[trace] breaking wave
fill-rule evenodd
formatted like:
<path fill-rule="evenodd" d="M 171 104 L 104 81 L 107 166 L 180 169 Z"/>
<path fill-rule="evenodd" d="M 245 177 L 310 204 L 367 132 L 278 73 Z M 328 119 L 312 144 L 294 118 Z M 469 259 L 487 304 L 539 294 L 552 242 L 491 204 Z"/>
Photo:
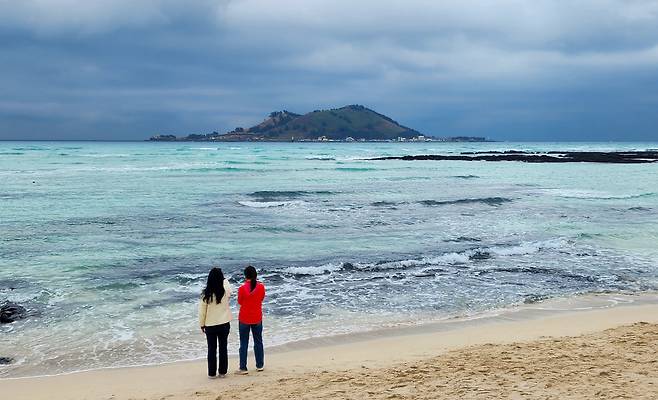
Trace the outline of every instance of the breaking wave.
<path fill-rule="evenodd" d="M 373 171 L 377 168 L 360 167 L 339 167 L 334 169 L 337 171 L 350 172 L 362 172 Z"/>
<path fill-rule="evenodd" d="M 329 156 L 325 156 L 317 155 L 318 156 L 312 155 L 314 156 L 306 156 L 305 159 L 308 160 L 315 160 L 326 161 L 330 161 L 337 160 L 333 157 Z"/>
<path fill-rule="evenodd" d="M 513 245 L 499 245 L 488 247 L 478 247 L 459 252 L 447 252 L 439 255 L 399 260 L 385 260 L 373 262 L 356 262 L 328 263 L 316 266 L 293 266 L 280 269 L 267 271 L 286 275 L 323 275 L 332 273 L 362 271 L 367 272 L 378 272 L 396 270 L 404 270 L 409 268 L 453 265 L 460 264 L 466 264 L 494 258 L 503 257 L 531 255 L 546 250 L 553 250 L 567 245 L 566 241 L 561 239 L 547 241 L 535 242 L 524 242 Z M 521 269 L 517 272 L 527 272 L 526 269 Z"/>
<path fill-rule="evenodd" d="M 622 200 L 644 198 L 656 196 L 657 192 L 649 192 L 621 195 L 615 195 L 603 192 L 584 190 L 570 190 L 568 189 L 564 190 L 547 189 L 542 191 L 542 192 L 555 195 L 559 197 L 575 199 L 594 200 Z"/>
<path fill-rule="evenodd" d="M 291 201 L 238 201 L 239 204 L 247 207 L 256 208 L 263 208 L 280 207 L 300 205 L 305 203 L 302 201 L 295 200 Z"/>

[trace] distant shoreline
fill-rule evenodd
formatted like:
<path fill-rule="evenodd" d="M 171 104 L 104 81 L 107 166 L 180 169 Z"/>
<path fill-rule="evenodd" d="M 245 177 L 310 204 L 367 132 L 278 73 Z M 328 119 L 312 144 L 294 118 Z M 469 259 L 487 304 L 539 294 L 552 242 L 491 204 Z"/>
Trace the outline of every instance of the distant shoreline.
<path fill-rule="evenodd" d="M 23 142 L 35 142 L 39 143 L 50 142 L 59 143 L 57 142 L 68 143 L 74 142 L 89 143 L 187 143 L 268 143 L 293 143 L 297 144 L 302 143 L 354 143 L 352 142 L 342 142 L 338 141 L 326 142 L 297 141 L 293 142 L 285 141 L 245 141 L 241 142 L 219 141 L 214 142 L 204 141 L 151 141 L 147 139 L 123 139 L 119 140 L 105 139 L 0 139 L 0 143 Z M 597 141 L 587 140 L 522 140 L 518 141 L 514 140 L 488 140 L 484 142 L 471 142 L 470 143 L 527 144 L 536 144 L 549 143 L 553 144 L 560 143 L 578 143 L 585 144 L 589 143 L 604 144 L 611 144 L 618 143 L 631 144 L 635 143 L 640 144 L 653 144 L 658 145 L 658 140 L 649 141 L 631 140 L 599 140 Z M 401 143 L 407 144 L 414 143 L 469 143 L 469 142 L 450 142 L 442 141 L 420 142 L 391 142 L 386 141 L 382 142 L 354 142 L 357 143 Z"/>
<path fill-rule="evenodd" d="M 266 139 L 250 140 L 224 140 L 220 139 L 214 140 L 200 140 L 183 138 L 171 139 L 161 139 L 154 137 L 143 141 L 150 142 L 171 142 L 178 143 L 182 142 L 203 143 L 480 143 L 497 142 L 492 140 L 476 138 L 460 140 L 460 139 L 421 139 L 408 139 L 404 138 L 395 139 L 381 139 L 359 140 L 335 139 L 327 139 L 323 140 L 313 139 L 287 140 L 270 140 Z"/>

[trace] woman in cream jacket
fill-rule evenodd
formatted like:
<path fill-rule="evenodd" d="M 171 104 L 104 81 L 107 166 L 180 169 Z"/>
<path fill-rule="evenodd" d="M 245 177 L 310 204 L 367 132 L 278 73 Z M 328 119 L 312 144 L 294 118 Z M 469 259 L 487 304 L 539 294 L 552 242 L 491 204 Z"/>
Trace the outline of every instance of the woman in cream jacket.
<path fill-rule="evenodd" d="M 229 300 L 231 293 L 231 288 L 228 280 L 224 278 L 223 272 L 220 268 L 214 267 L 209 273 L 206 286 L 203 291 L 199 304 L 199 322 L 201 329 L 206 335 L 208 346 L 208 375 L 210 378 L 223 377 L 226 375 L 228 367 L 227 340 L 230 330 L 230 323 L 232 316 L 229 304 Z M 219 366 L 217 366 L 217 351 L 219 348 Z"/>

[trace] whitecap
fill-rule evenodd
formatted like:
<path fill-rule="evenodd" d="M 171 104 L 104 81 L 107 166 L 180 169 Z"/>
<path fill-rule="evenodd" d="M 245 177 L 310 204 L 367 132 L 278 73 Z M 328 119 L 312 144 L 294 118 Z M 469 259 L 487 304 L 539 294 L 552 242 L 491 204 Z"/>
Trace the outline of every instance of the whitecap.
<path fill-rule="evenodd" d="M 650 197 L 657 194 L 654 192 L 649 192 L 629 194 L 612 194 L 607 192 L 592 190 L 562 189 L 544 189 L 539 192 L 550 194 L 559 197 L 566 198 L 590 200 L 619 200 L 632 199 L 646 197 Z"/>
<path fill-rule="evenodd" d="M 100 158 L 123 157 L 130 157 L 131 155 L 132 154 L 118 153 L 112 153 L 108 154 L 77 154 L 75 155 L 81 157 Z"/>
<path fill-rule="evenodd" d="M 433 259 L 437 264 L 441 264 L 445 263 L 450 264 L 456 264 L 465 263 L 469 261 L 469 255 L 465 253 L 461 253 L 451 252 L 452 253 L 447 253 Z"/>
<path fill-rule="evenodd" d="M 253 201 L 238 201 L 238 203 L 242 205 L 248 207 L 257 208 L 261 208 L 282 207 L 287 206 L 300 205 L 304 203 L 303 201 L 267 201 L 263 202 Z"/>
<path fill-rule="evenodd" d="M 460 253 L 456 252 L 451 252 L 449 253 L 445 253 L 438 256 L 430 257 L 426 257 L 419 259 L 405 260 L 394 263 L 402 267 L 413 267 L 427 265 L 434 265 L 457 264 L 467 263 L 469 260 L 469 252 L 464 252 Z"/>
<path fill-rule="evenodd" d="M 481 249 L 499 256 L 510 256 L 534 254 L 546 249 L 554 249 L 562 247 L 566 245 L 566 242 L 562 239 L 553 239 L 555 240 L 539 241 L 533 242 L 529 241 L 523 242 L 517 245 L 505 246 L 493 246 L 489 248 Z"/>
<path fill-rule="evenodd" d="M 318 156 L 313 155 L 311 156 L 305 156 L 305 159 L 308 160 L 314 160 L 331 161 L 336 159 L 334 157 L 317 155 Z"/>
<path fill-rule="evenodd" d="M 524 255 L 533 254 L 539 252 L 541 248 L 538 243 L 526 243 L 515 246 L 511 246 L 507 247 L 501 246 L 495 246 L 488 249 L 491 253 L 499 256 L 503 256 Z"/>
<path fill-rule="evenodd" d="M 329 263 L 324 265 L 316 266 L 295 266 L 287 267 L 281 270 L 281 272 L 289 274 L 302 275 L 321 275 L 327 273 L 338 271 L 342 268 L 342 264 L 337 264 Z"/>

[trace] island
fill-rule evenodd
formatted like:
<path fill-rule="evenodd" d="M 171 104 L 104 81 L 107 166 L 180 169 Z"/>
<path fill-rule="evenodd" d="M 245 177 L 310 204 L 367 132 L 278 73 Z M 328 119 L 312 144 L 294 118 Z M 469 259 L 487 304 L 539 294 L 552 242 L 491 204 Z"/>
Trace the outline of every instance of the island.
<path fill-rule="evenodd" d="M 451 137 L 437 137 L 423 134 L 413 129 L 402 125 L 390 118 L 361 105 L 349 105 L 340 108 L 325 110 L 316 110 L 303 115 L 284 110 L 270 113 L 268 117 L 260 123 L 247 129 L 240 127 L 226 133 L 191 134 L 181 137 L 170 134 L 162 134 L 151 137 L 149 141 L 211 141 L 228 142 L 251 141 L 268 141 L 333 142 L 337 141 L 348 142 L 384 141 L 415 142 L 437 141 L 456 142 L 478 142 L 489 141 L 484 137 L 455 136 Z"/>

